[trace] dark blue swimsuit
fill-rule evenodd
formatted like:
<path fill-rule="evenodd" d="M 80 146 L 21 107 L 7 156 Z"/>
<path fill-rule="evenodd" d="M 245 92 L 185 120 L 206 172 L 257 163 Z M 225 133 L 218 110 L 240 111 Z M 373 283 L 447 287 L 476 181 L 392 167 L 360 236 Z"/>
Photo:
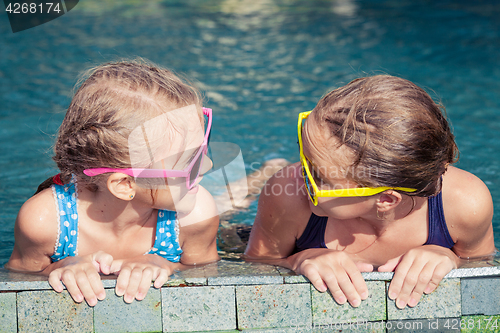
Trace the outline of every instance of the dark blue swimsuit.
<path fill-rule="evenodd" d="M 447 227 L 444 215 L 442 201 L 441 191 L 438 195 L 428 198 L 428 210 L 429 230 L 428 239 L 424 245 L 438 245 L 447 248 L 452 248 L 454 244 Z M 294 253 L 296 253 L 311 248 L 327 248 L 324 239 L 328 216 L 318 216 L 313 213 L 310 218 L 306 227 L 303 233 L 299 239 L 297 239 Z"/>

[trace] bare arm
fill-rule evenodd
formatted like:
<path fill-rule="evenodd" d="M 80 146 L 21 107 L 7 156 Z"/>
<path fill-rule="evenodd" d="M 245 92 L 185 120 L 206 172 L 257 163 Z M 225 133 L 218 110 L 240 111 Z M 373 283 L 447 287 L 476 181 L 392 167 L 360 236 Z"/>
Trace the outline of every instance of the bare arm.
<path fill-rule="evenodd" d="M 180 241 L 183 252 L 181 259 L 182 264 L 187 265 L 198 265 L 216 261 L 220 259 L 217 252 L 217 233 L 219 225 L 219 218 L 216 205 L 214 199 L 207 190 L 200 186 L 197 196 L 195 208 L 186 216 L 180 218 Z"/>
<path fill-rule="evenodd" d="M 48 189 L 31 198 L 23 204 L 16 219 L 15 226 L 15 243 L 13 251 L 10 258 L 5 267 L 10 270 L 24 272 L 40 272 L 46 275 L 50 274 L 50 270 L 51 261 L 50 256 L 53 254 L 58 231 L 57 226 L 55 207 L 51 191 L 52 190 Z"/>
<path fill-rule="evenodd" d="M 292 165 L 283 169 L 277 173 L 267 182 L 262 191 L 259 198 L 257 214 L 253 225 L 245 255 L 247 260 L 258 260 L 262 262 L 273 263 L 281 262 L 280 265 L 291 268 L 290 264 L 283 260 L 291 255 L 295 247 L 295 242 L 299 233 L 302 233 L 310 213 L 306 196 L 301 191 L 302 180 L 294 175 L 299 171 L 297 165 Z"/>
<path fill-rule="evenodd" d="M 398 307 L 403 309 L 407 304 L 413 307 L 418 303 L 422 295 L 433 292 L 444 276 L 453 269 L 458 267 L 465 261 L 460 258 L 471 258 L 491 255 L 495 250 L 493 238 L 492 218 L 493 214 L 493 205 L 489 191 L 483 182 L 475 176 L 458 168 L 450 167 L 448 171 L 443 178 L 443 201 L 445 217 L 450 234 L 455 244 L 451 250 L 437 245 L 425 245 L 411 250 L 402 256 L 389 261 L 386 265 L 379 267 L 379 271 L 391 271 L 395 269 L 395 273 L 389 288 L 389 297 L 395 300 Z"/>
<path fill-rule="evenodd" d="M 339 305 L 349 301 L 352 306 L 359 306 L 361 299 L 368 298 L 368 291 L 365 283 L 357 266 L 345 252 L 321 248 L 317 249 L 309 249 L 293 254 L 296 239 L 301 235 L 305 228 L 311 214 L 307 195 L 304 191 L 302 179 L 300 175 L 300 165 L 295 164 L 282 170 L 270 179 L 265 186 L 260 196 L 258 210 L 245 254 L 246 260 L 262 262 L 286 267 L 306 276 L 319 291 L 323 292 L 329 289 Z"/>
<path fill-rule="evenodd" d="M 448 227 L 455 244 L 452 249 L 456 255 L 463 259 L 474 258 L 493 254 L 495 250 L 492 221 L 493 213 L 493 204 L 490 192 L 485 184 L 477 177 L 465 171 L 456 168 L 450 169 L 452 178 L 449 178 L 444 181 L 452 181 L 456 186 L 443 188 L 443 202 L 450 202 L 451 206 L 445 206 L 445 211 Z"/>

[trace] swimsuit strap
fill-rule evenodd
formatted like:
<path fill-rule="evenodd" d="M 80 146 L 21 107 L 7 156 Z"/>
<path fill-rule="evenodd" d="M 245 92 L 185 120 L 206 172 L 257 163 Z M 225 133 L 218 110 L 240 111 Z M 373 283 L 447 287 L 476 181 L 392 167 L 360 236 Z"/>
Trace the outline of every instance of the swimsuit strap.
<path fill-rule="evenodd" d="M 78 232 L 77 187 L 76 182 L 71 182 L 65 185 L 59 185 L 55 184 L 51 186 L 55 201 L 58 223 L 58 234 L 55 246 L 54 253 L 51 257 L 53 262 L 63 259 L 69 256 L 75 256 L 79 253 L 77 252 Z"/>
<path fill-rule="evenodd" d="M 452 248 L 454 245 L 453 239 L 451 238 L 445 219 L 443 207 L 442 196 L 442 191 L 439 194 L 433 197 L 428 197 L 428 214 L 429 226 L 428 237 L 427 242 L 423 245 L 438 245 L 447 248 Z"/>
<path fill-rule="evenodd" d="M 179 243 L 179 223 L 175 211 L 165 210 L 158 210 L 158 214 L 156 231 L 155 242 L 151 250 L 146 254 L 156 254 L 172 262 L 180 262 L 180 256 L 183 252 Z"/>
<path fill-rule="evenodd" d="M 294 253 L 295 253 L 311 248 L 326 248 L 325 240 L 324 239 L 328 217 L 326 216 L 318 216 L 312 213 L 309 220 L 307 225 L 301 236 L 296 240 Z"/>

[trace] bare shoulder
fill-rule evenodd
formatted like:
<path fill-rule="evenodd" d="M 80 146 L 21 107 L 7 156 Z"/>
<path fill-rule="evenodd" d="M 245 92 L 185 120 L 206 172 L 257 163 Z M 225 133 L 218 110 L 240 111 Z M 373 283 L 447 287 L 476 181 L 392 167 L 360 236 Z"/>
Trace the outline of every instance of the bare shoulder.
<path fill-rule="evenodd" d="M 489 189 L 481 179 L 467 171 L 454 167 L 450 167 L 443 177 L 443 203 L 445 215 L 449 231 L 456 244 L 454 249 L 462 253 L 467 252 L 472 252 L 463 255 L 469 256 L 490 254 L 494 249 L 492 224 L 493 210 L 493 204 L 491 195 Z"/>
<path fill-rule="evenodd" d="M 293 217 L 294 221 L 299 216 L 304 214 L 310 216 L 309 200 L 302 176 L 300 163 L 295 163 L 284 168 L 279 171 L 270 178 L 262 190 L 259 200 L 259 210 L 273 211 L 283 217 Z"/>
<path fill-rule="evenodd" d="M 57 237 L 58 226 L 57 225 L 57 213 L 54 198 L 51 189 L 49 188 L 28 199 L 21 208 L 16 219 L 16 229 L 22 232 L 22 235 L 37 243 L 42 244 L 53 241 L 52 244 L 53 246 Z"/>
<path fill-rule="evenodd" d="M 454 220 L 461 220 L 465 223 L 484 219 L 492 216 L 493 212 L 493 205 L 490 191 L 481 179 L 469 172 L 450 166 L 443 179 L 443 200 L 445 207 L 450 207 L 449 212 Z"/>
<path fill-rule="evenodd" d="M 56 240 L 58 235 L 57 214 L 52 190 L 49 188 L 28 199 L 22 206 L 18 214 L 15 225 L 15 243 L 14 250 L 7 266 L 8 268 L 13 269 L 31 271 L 38 271 L 43 269 L 46 265 L 50 264 L 50 257 L 53 253 Z"/>
<path fill-rule="evenodd" d="M 304 229 L 311 213 L 308 196 L 304 186 L 304 182 L 302 178 L 300 163 L 295 163 L 286 167 L 279 171 L 272 177 L 268 180 L 259 197 L 258 208 L 246 252 L 247 258 L 283 258 L 289 256 L 292 252 L 294 248 L 296 239 L 300 236 Z"/>

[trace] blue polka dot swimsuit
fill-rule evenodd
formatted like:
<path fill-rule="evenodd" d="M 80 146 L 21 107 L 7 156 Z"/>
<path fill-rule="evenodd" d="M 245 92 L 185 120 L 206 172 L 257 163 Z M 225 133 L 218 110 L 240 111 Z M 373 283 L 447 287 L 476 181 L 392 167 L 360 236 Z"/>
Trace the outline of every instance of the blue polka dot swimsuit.
<path fill-rule="evenodd" d="M 78 230 L 78 216 L 77 183 L 72 181 L 68 184 L 62 185 L 52 184 L 52 189 L 55 200 L 58 219 L 58 235 L 55 247 L 54 253 L 51 257 L 53 262 L 63 259 L 69 256 L 77 256 Z M 156 254 L 172 262 L 179 262 L 182 251 L 179 242 L 179 223 L 177 219 L 175 211 L 163 210 L 158 210 L 155 242 L 152 248 L 146 254 Z"/>

